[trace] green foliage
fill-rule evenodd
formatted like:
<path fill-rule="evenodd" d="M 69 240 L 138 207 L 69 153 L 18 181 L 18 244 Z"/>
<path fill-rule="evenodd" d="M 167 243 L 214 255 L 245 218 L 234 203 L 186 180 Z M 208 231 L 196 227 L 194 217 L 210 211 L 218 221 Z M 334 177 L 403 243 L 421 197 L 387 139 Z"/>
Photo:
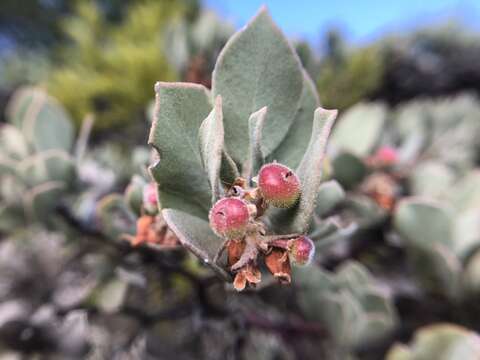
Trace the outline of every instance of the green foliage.
<path fill-rule="evenodd" d="M 152 97 L 152 89 L 147 84 L 153 84 L 152 79 L 173 80 L 176 76 L 168 63 L 163 51 L 163 38 L 164 30 L 170 20 L 183 15 L 186 9 L 180 1 L 146 1 L 132 4 L 121 23 L 110 23 L 93 2 L 79 2 L 75 15 L 68 17 L 62 27 L 72 42 L 59 50 L 59 56 L 64 62 L 53 71 L 48 82 L 49 91 L 64 104 L 75 119 L 81 119 L 88 113 L 94 113 L 96 117 L 96 129 L 103 129 L 128 125 L 142 117 L 144 109 Z"/>
<path fill-rule="evenodd" d="M 386 116 L 386 109 L 384 105 L 380 104 L 365 104 L 361 103 L 356 105 L 343 114 L 339 120 L 338 124 L 332 137 L 332 144 L 337 150 L 350 152 L 357 156 L 364 157 L 372 152 L 382 132 Z"/>
<path fill-rule="evenodd" d="M 480 338 L 477 334 L 462 327 L 451 324 L 439 324 L 422 328 L 416 332 L 412 344 L 408 346 L 398 344 L 387 355 L 387 360 L 405 360 L 428 359 L 435 359 L 450 360 L 459 359 L 472 360 L 477 359 L 480 352 Z"/>
<path fill-rule="evenodd" d="M 397 318 L 391 299 L 377 288 L 371 274 L 360 264 L 352 261 L 344 264 L 333 274 L 316 268 L 296 269 L 295 274 L 299 288 L 299 303 L 304 314 L 309 318 L 319 321 L 325 325 L 336 343 L 342 347 L 348 347 L 353 348 L 366 345 L 385 336 L 394 329 Z"/>
<path fill-rule="evenodd" d="M 317 85 L 323 106 L 338 108 L 341 110 L 345 109 L 363 100 L 368 99 L 376 92 L 382 81 L 384 74 L 384 61 L 382 55 L 382 51 L 379 46 L 373 45 L 373 46 L 351 50 L 351 53 L 341 53 L 334 57 L 327 57 L 320 66 Z"/>
<path fill-rule="evenodd" d="M 73 126 L 68 115 L 57 101 L 38 88 L 27 87 L 19 90 L 13 95 L 8 105 L 6 117 L 9 122 L 0 128 L 0 147 L 2 154 L 2 165 L 5 169 L 0 176 L 0 183 L 2 207 L 2 230 L 7 231 L 11 230 L 25 219 L 36 220 L 48 218 L 49 214 L 61 202 L 61 196 L 75 185 L 76 165 L 74 159 L 70 153 L 73 145 Z"/>

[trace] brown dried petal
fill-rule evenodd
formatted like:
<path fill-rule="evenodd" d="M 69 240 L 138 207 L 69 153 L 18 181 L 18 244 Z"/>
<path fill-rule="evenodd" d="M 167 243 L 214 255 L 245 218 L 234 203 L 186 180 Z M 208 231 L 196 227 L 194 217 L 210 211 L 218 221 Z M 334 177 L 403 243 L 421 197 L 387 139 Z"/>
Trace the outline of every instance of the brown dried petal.
<path fill-rule="evenodd" d="M 240 271 L 244 272 L 246 278 L 249 283 L 251 283 L 255 284 L 260 283 L 261 279 L 261 273 L 257 266 L 250 264 L 248 264 L 245 268 Z"/>
<path fill-rule="evenodd" d="M 136 233 L 135 237 L 131 238 L 131 245 L 134 246 L 140 245 L 140 244 L 148 241 L 150 229 L 155 219 L 153 216 L 152 216 L 145 215 L 140 217 L 137 221 L 136 226 Z"/>
<path fill-rule="evenodd" d="M 247 280 L 244 272 L 242 271 L 241 271 L 236 274 L 233 284 L 234 288 L 238 291 L 241 291 L 245 289 L 247 282 Z"/>
<path fill-rule="evenodd" d="M 234 264 L 238 262 L 245 249 L 246 245 L 244 241 L 242 240 L 231 240 L 227 245 L 227 252 L 228 266 L 229 268 Z"/>
<path fill-rule="evenodd" d="M 284 250 L 276 248 L 272 248 L 271 252 L 265 256 L 265 263 L 268 269 L 272 274 L 276 278 L 283 284 L 287 284 L 291 282 L 291 268 L 288 253 Z"/>

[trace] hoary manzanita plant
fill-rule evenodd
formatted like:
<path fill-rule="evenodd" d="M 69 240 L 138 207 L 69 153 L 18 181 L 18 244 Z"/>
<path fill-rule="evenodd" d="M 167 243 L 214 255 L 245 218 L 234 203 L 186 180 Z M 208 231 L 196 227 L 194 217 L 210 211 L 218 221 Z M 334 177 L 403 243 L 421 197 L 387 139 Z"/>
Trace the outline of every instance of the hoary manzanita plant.
<path fill-rule="evenodd" d="M 151 166 L 150 171 L 158 186 L 158 196 L 164 219 L 186 248 L 190 250 L 227 281 L 233 280 L 236 290 L 260 283 L 262 262 L 279 281 L 287 283 L 291 281 L 290 263 L 306 264 L 313 255 L 314 245 L 306 235 L 310 229 L 321 182 L 323 162 L 328 136 L 337 114 L 337 110 L 326 110 L 320 107 L 314 84 L 303 69 L 297 56 L 281 32 L 272 21 L 266 10 L 262 9 L 247 26 L 232 37 L 220 54 L 214 68 L 211 91 L 201 85 L 186 83 L 159 83 L 155 85 L 156 97 L 155 116 L 148 143 L 158 151 L 159 161 Z M 226 248 L 226 258 L 222 257 Z"/>

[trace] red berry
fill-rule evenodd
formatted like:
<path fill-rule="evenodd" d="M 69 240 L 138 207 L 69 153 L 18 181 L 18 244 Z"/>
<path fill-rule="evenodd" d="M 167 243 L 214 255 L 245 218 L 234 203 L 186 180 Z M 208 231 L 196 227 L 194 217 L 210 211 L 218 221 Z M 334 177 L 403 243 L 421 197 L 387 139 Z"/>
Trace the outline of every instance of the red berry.
<path fill-rule="evenodd" d="M 153 213 L 157 211 L 158 210 L 157 205 L 157 186 L 156 184 L 152 182 L 153 183 L 148 183 L 143 189 L 143 206 L 145 210 L 149 213 Z"/>
<path fill-rule="evenodd" d="M 288 244 L 288 248 L 291 256 L 292 261 L 300 265 L 306 265 L 310 263 L 315 253 L 315 246 L 312 240 L 305 236 L 301 236 L 295 239 L 289 240 Z"/>
<path fill-rule="evenodd" d="M 210 211 L 209 216 L 210 225 L 212 229 L 217 235 L 227 239 L 236 239 L 241 238 L 245 235 L 248 222 L 249 222 L 249 212 L 247 204 L 244 200 L 232 197 L 230 198 L 224 198 L 216 202 Z"/>
<path fill-rule="evenodd" d="M 274 207 L 283 208 L 288 208 L 294 205 L 297 201 L 300 195 L 300 182 L 298 177 L 292 170 L 285 166 L 277 163 L 271 163 L 263 166 L 260 170 L 258 176 L 258 185 L 261 193 L 266 202 Z"/>
<path fill-rule="evenodd" d="M 376 158 L 384 164 L 393 164 L 398 161 L 398 157 L 397 150 L 392 147 L 388 146 L 384 146 L 379 149 L 378 150 L 375 156 Z"/>

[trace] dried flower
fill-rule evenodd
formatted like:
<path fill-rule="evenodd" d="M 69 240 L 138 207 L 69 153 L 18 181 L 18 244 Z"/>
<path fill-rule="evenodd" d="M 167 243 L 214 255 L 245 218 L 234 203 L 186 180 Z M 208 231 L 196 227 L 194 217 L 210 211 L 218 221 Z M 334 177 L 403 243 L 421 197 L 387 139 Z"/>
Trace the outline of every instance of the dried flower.
<path fill-rule="evenodd" d="M 272 248 L 270 252 L 265 256 L 265 263 L 268 269 L 272 274 L 276 278 L 283 284 L 287 284 L 291 282 L 291 267 L 290 262 L 287 251 L 282 249 L 276 248 Z"/>

